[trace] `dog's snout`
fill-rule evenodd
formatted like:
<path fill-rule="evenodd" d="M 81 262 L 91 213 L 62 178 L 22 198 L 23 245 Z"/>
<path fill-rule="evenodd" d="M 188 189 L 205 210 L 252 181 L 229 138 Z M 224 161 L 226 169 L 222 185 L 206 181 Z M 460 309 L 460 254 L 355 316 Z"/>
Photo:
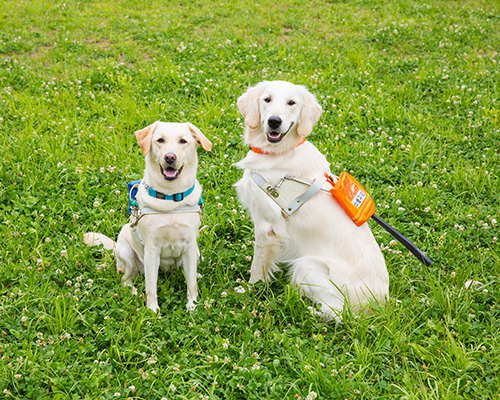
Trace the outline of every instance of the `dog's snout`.
<path fill-rule="evenodd" d="M 282 123 L 282 119 L 278 116 L 272 116 L 268 118 L 268 124 L 270 128 L 275 129 L 279 128 L 280 127 Z"/>
<path fill-rule="evenodd" d="M 164 155 L 164 159 L 166 163 L 170 164 L 174 163 L 177 159 L 177 157 L 175 153 L 167 153 Z"/>

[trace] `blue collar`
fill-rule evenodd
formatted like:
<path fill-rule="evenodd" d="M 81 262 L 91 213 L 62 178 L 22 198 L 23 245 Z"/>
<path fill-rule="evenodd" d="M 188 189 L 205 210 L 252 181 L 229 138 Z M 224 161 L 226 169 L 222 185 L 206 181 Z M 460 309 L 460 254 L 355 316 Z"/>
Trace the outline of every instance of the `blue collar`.
<path fill-rule="evenodd" d="M 189 196 L 194 190 L 195 188 L 195 182 L 191 188 L 184 192 L 178 193 L 172 194 L 174 195 L 169 195 L 159 192 L 158 192 L 151 187 L 146 183 L 142 181 L 150 196 L 158 199 L 167 200 L 173 200 L 174 202 L 178 202 L 182 201 L 185 197 Z"/>

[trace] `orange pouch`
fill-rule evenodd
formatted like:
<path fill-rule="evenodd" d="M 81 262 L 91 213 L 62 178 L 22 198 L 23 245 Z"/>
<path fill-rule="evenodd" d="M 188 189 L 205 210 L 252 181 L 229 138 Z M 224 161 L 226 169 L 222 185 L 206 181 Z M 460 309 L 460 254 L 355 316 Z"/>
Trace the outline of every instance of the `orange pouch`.
<path fill-rule="evenodd" d="M 374 214 L 375 210 L 374 201 L 364 188 L 348 173 L 344 171 L 341 174 L 336 184 L 331 177 L 327 175 L 327 180 L 333 187 L 330 191 L 335 198 L 342 206 L 357 226 L 361 226 L 364 223 Z"/>

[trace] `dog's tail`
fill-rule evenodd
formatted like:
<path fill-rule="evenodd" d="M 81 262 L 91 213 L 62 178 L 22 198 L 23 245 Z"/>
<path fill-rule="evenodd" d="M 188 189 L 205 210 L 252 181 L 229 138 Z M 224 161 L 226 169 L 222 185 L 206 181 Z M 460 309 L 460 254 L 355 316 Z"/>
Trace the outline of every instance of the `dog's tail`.
<path fill-rule="evenodd" d="M 110 238 L 103 234 L 91 232 L 83 234 L 83 242 L 89 246 L 97 246 L 102 245 L 104 249 L 110 250 L 114 251 L 117 243 Z"/>

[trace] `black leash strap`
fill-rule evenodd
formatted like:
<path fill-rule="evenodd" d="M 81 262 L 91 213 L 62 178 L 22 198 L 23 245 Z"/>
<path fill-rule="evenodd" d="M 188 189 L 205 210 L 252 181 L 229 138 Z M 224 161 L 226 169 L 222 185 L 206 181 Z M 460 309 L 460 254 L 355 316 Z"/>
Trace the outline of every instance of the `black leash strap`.
<path fill-rule="evenodd" d="M 427 266 L 429 266 L 434 262 L 427 255 L 422 252 L 419 248 L 403 235 L 398 231 L 379 217 L 374 213 L 371 218 L 374 220 L 383 228 L 388 232 L 396 239 L 401 243 L 414 255 L 423 263 Z"/>

